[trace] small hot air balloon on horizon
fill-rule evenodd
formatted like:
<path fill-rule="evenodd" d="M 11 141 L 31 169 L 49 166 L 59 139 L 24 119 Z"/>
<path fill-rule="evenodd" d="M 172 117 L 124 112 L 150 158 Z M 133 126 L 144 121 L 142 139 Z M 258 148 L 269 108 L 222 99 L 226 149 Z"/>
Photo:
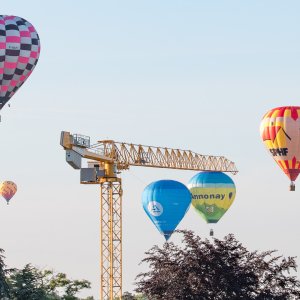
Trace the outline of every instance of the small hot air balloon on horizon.
<path fill-rule="evenodd" d="M 213 172 L 207 171 L 209 172 L 201 172 L 192 177 L 188 183 L 188 187 L 192 195 L 192 205 L 195 209 L 206 222 L 211 224 L 216 223 L 220 220 L 232 204 L 235 198 L 236 192 L 235 184 L 231 178 L 227 175 L 221 172 L 211 171 Z M 210 233 L 212 237 L 213 231 L 211 228 Z"/>
<path fill-rule="evenodd" d="M 284 106 L 280 107 L 274 108 L 267 112 L 262 119 L 260 126 L 260 135 L 265 146 L 277 164 L 288 177 L 291 181 L 290 186 L 290 191 L 295 191 L 295 182 L 300 172 L 300 106 Z"/>
<path fill-rule="evenodd" d="M 32 72 L 38 62 L 40 51 L 40 42 L 39 37 L 33 25 L 23 18 L 15 16 L 0 15 L 0 111 L 22 85 Z"/>
<path fill-rule="evenodd" d="M 142 204 L 145 211 L 149 218 L 159 231 L 165 238 L 167 242 L 168 240 L 188 210 L 191 203 L 191 194 L 185 185 L 177 181 L 171 180 L 159 180 L 148 185 L 144 190 L 142 196 Z"/>
<path fill-rule="evenodd" d="M 14 196 L 17 191 L 17 186 L 14 182 L 10 181 L 5 181 L 0 184 L 0 195 L 2 195 L 7 202 L 8 205 L 9 203 L 9 202 L 13 196 Z"/>

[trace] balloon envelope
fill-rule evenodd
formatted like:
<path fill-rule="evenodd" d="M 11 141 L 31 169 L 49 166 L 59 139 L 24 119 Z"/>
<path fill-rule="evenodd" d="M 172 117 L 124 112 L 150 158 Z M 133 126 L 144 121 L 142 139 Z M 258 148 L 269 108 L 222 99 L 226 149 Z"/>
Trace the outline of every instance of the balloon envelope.
<path fill-rule="evenodd" d="M 22 18 L 15 16 L 0 15 L 0 111 L 4 106 L 16 92 L 28 77 L 29 77 L 38 61 L 40 50 L 40 42 L 39 37 L 32 24 Z"/>
<path fill-rule="evenodd" d="M 266 113 L 263 118 L 260 125 L 260 135 L 265 146 L 275 161 L 285 174 L 289 177 L 291 181 L 295 181 L 299 174 L 300 170 L 300 106 L 285 106 L 283 107 L 278 107 L 271 110 Z"/>
<path fill-rule="evenodd" d="M 146 213 L 150 219 L 157 228 L 159 232 L 163 234 L 167 241 L 175 229 L 186 213 L 190 205 L 191 201 L 191 195 L 189 191 L 185 185 L 179 182 L 172 180 L 161 180 L 152 183 L 147 186 L 144 190 L 142 196 L 142 201 L 143 207 Z"/>
<path fill-rule="evenodd" d="M 207 223 L 217 223 L 229 208 L 235 199 L 236 191 L 235 185 L 231 178 L 225 174 L 221 172 L 201 172 L 192 177 L 188 183 L 188 187 L 192 195 L 192 205 Z"/>
<path fill-rule="evenodd" d="M 7 202 L 8 203 L 10 199 L 14 196 L 17 190 L 17 186 L 14 182 L 10 181 L 5 181 L 0 184 L 0 194 L 4 197 Z"/>

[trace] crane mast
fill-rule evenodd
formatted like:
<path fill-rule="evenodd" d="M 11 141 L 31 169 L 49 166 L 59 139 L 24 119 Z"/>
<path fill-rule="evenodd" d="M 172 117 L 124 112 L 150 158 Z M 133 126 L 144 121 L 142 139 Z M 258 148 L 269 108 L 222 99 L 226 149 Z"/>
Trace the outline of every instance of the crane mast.
<path fill-rule="evenodd" d="M 82 135 L 62 131 L 60 144 L 66 150 L 66 161 L 75 169 L 80 169 L 80 182 L 83 184 L 100 184 L 100 300 L 113 300 L 122 298 L 122 196 L 123 192 L 122 188 L 121 179 L 118 175 L 122 170 L 128 170 L 131 166 L 135 166 L 202 171 L 213 171 L 230 172 L 234 174 L 238 172 L 234 163 L 223 156 L 214 156 L 198 154 L 189 150 L 184 150 L 160 147 L 147 146 L 107 140 L 98 141 L 95 145 L 90 145 L 90 138 Z M 82 167 L 82 158 L 89 159 L 87 168 Z"/>

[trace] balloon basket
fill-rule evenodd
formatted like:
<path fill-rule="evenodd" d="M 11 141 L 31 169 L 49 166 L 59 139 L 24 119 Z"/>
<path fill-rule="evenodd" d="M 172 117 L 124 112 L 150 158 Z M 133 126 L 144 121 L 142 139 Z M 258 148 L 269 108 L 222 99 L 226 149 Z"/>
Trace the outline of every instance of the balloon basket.
<path fill-rule="evenodd" d="M 291 182 L 289 190 L 291 191 L 295 191 L 295 183 L 293 182 Z"/>
<path fill-rule="evenodd" d="M 209 235 L 212 237 L 214 236 L 214 232 L 213 229 L 210 229 Z"/>

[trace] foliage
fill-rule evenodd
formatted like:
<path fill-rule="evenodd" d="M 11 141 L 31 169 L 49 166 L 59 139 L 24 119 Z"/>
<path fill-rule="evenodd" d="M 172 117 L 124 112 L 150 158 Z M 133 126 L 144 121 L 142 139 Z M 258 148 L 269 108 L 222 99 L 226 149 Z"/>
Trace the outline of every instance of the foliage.
<path fill-rule="evenodd" d="M 67 278 L 66 274 L 62 273 L 55 274 L 53 271 L 47 270 L 42 271 L 31 265 L 27 264 L 22 270 L 14 270 L 11 274 L 9 278 L 10 291 L 13 299 L 20 300 L 24 300 L 28 299 L 35 300 L 54 300 L 58 299 L 65 300 L 75 300 L 79 299 L 75 295 L 84 288 L 90 288 L 90 283 L 86 280 L 71 280 Z"/>
<path fill-rule="evenodd" d="M 47 299 L 47 291 L 44 284 L 44 277 L 41 271 L 40 271 L 28 264 L 21 270 L 16 270 L 10 275 L 9 279 L 10 291 L 13 299 L 23 300 L 27 299 L 38 300 L 43 299 Z"/>
<path fill-rule="evenodd" d="M 183 236 L 183 244 L 181 248 L 173 243 L 165 243 L 162 248 L 155 246 L 146 253 L 146 257 L 141 261 L 149 264 L 150 270 L 137 276 L 137 286 L 136 291 L 142 293 L 152 300 L 179 300 L 183 299 L 190 300 L 223 300 L 227 299 L 262 300 L 281 300 L 300 299 L 300 281 L 289 271 L 296 271 L 296 264 L 294 256 L 286 258 L 274 255 L 276 251 L 252 252 L 248 250 L 230 234 L 221 240 L 215 238 L 211 241 L 196 236 L 190 231 L 180 231 Z"/>
<path fill-rule="evenodd" d="M 135 300 L 135 296 L 132 294 L 128 292 L 125 292 L 122 296 L 122 300 Z"/>
<path fill-rule="evenodd" d="M 4 250 L 0 248 L 0 299 L 5 300 L 77 300 L 81 299 L 75 295 L 83 289 L 91 287 L 89 281 L 85 280 L 71 280 L 67 278 L 66 274 L 62 273 L 55 274 L 52 270 L 40 270 L 28 263 L 22 270 L 14 269 L 7 269 L 4 260 L 5 258 L 3 254 Z M 93 296 L 81 300 L 94 300 Z"/>
<path fill-rule="evenodd" d="M 141 295 L 137 294 L 139 295 L 134 295 L 128 292 L 125 292 L 122 296 L 122 300 L 147 300 L 147 298 L 145 296 Z"/>
<path fill-rule="evenodd" d="M 10 291 L 9 286 L 7 280 L 7 276 L 10 275 L 8 274 L 14 270 L 12 269 L 8 269 L 7 270 L 6 265 L 4 262 L 4 258 L 5 258 L 3 254 L 4 252 L 4 250 L 0 248 L 0 299 L 9 299 L 10 295 Z"/>

